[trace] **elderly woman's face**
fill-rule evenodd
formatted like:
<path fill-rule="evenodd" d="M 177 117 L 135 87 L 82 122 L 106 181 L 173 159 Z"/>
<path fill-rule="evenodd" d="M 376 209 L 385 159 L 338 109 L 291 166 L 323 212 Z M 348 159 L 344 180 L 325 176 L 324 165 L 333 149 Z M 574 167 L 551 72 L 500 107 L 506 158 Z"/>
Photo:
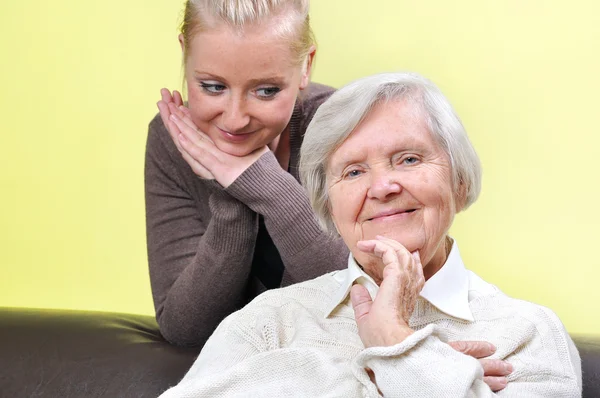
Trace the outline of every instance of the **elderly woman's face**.
<path fill-rule="evenodd" d="M 331 209 L 334 222 L 340 234 L 358 262 L 377 281 L 382 280 L 382 266 L 379 260 L 357 249 L 356 243 L 361 240 L 373 239 L 380 235 L 397 240 L 411 252 L 419 251 L 426 279 L 442 268 L 446 258 L 444 241 L 455 214 L 461 208 L 456 203 L 452 185 L 450 163 L 447 155 L 431 135 L 422 116 L 416 106 L 405 100 L 396 100 L 378 104 L 334 153 L 327 165 L 327 174 Z"/>

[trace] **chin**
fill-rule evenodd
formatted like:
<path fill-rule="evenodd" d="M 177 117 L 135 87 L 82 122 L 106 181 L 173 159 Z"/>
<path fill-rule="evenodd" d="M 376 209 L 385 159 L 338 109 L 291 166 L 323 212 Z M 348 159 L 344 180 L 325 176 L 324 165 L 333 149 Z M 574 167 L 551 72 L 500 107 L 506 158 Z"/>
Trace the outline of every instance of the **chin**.
<path fill-rule="evenodd" d="M 253 152 L 256 148 L 249 146 L 246 144 L 237 144 L 226 142 L 220 141 L 222 140 L 217 140 L 215 146 L 221 151 L 228 154 L 233 156 L 242 157 L 248 155 Z"/>

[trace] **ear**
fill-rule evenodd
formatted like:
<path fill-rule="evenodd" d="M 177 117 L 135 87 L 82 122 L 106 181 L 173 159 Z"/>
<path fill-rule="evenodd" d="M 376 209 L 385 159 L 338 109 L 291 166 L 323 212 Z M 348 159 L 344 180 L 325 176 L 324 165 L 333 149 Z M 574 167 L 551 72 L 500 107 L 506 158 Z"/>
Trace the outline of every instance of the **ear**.
<path fill-rule="evenodd" d="M 467 190 L 466 185 L 462 179 L 463 178 L 460 178 L 457 189 L 455 199 L 455 213 L 457 214 L 464 209 L 467 201 Z"/>
<path fill-rule="evenodd" d="M 179 34 L 178 38 L 182 52 L 183 53 L 185 53 L 185 43 L 184 39 L 183 34 Z"/>
<path fill-rule="evenodd" d="M 310 81 L 310 76 L 311 74 L 313 61 L 316 53 L 316 46 L 312 45 L 306 58 L 302 71 L 302 75 L 299 89 L 301 90 L 305 89 L 308 85 Z"/>

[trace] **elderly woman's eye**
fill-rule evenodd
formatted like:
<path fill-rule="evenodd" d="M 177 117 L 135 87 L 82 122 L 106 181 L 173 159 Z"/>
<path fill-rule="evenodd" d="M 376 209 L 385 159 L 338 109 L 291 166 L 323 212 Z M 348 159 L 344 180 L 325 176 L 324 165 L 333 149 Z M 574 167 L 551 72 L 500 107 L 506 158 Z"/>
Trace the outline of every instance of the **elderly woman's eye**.
<path fill-rule="evenodd" d="M 350 170 L 345 173 L 344 173 L 343 177 L 346 178 L 353 178 L 359 176 L 361 173 L 361 171 L 356 169 L 352 170 Z"/>
<path fill-rule="evenodd" d="M 407 157 L 403 159 L 403 163 L 408 164 L 414 164 L 418 162 L 418 159 L 415 157 Z"/>

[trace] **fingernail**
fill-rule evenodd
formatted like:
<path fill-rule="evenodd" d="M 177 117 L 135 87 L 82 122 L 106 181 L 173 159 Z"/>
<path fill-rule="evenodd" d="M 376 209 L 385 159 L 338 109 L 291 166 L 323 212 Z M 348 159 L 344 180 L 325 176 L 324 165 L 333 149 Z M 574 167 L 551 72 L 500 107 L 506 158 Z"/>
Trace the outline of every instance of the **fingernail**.
<path fill-rule="evenodd" d="M 511 373 L 513 370 L 513 368 L 511 364 L 507 362 L 504 362 L 504 368 L 506 372 Z"/>
<path fill-rule="evenodd" d="M 176 115 L 175 114 L 171 114 L 170 117 L 171 120 L 176 121 L 177 119 Z"/>
<path fill-rule="evenodd" d="M 416 251 L 412 253 L 411 253 L 413 257 L 415 260 L 420 262 L 420 254 L 418 250 Z"/>
<path fill-rule="evenodd" d="M 493 344 L 489 343 L 488 342 L 489 348 L 489 350 L 494 352 L 496 351 L 496 347 Z"/>

